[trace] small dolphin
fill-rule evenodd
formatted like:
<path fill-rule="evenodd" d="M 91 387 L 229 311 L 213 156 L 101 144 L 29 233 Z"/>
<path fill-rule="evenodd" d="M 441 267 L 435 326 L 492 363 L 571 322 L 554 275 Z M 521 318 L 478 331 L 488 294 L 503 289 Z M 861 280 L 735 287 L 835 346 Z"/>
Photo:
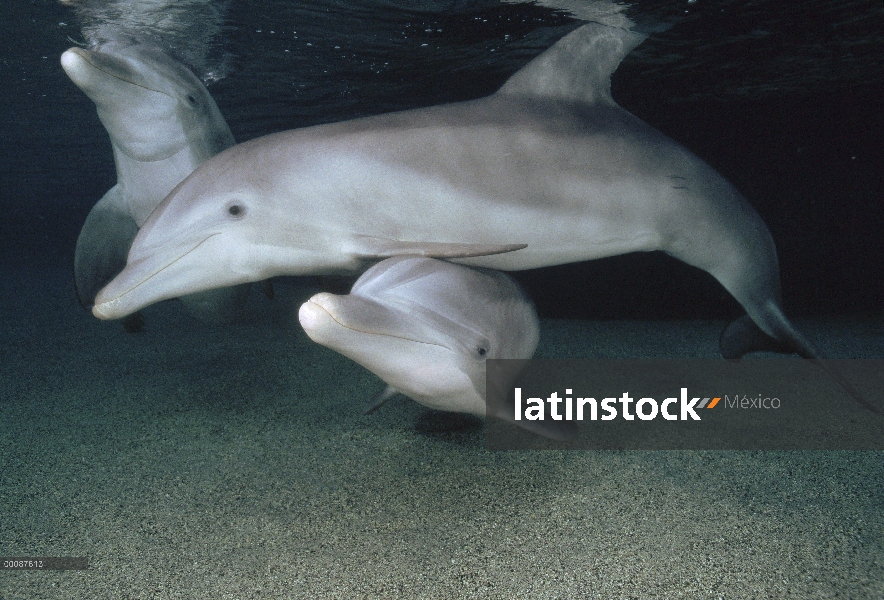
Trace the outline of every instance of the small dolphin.
<path fill-rule="evenodd" d="M 643 41 L 644 35 L 591 22 L 574 30 L 515 74 L 495 93 L 483 99 L 371 117 L 273 134 L 231 148 L 203 164 L 164 200 L 133 241 L 126 268 L 98 294 L 92 314 L 103 319 L 119 318 L 163 298 L 279 275 L 358 273 L 374 261 L 395 255 L 416 254 L 453 259 L 464 264 L 502 270 L 520 270 L 595 259 L 631 252 L 659 250 L 712 274 L 741 304 L 751 318 L 725 330 L 720 345 L 727 357 L 770 346 L 816 359 L 812 345 L 789 322 L 782 309 L 778 260 L 772 236 L 757 212 L 733 186 L 700 158 L 618 106 L 610 95 L 610 77 L 626 54 Z"/>
<path fill-rule="evenodd" d="M 216 104 L 200 80 L 185 67 L 158 49 L 145 44 L 113 41 L 87 49 L 75 47 L 62 53 L 61 64 L 70 79 L 95 103 L 99 117 L 109 134 L 114 156 L 118 181 L 91 210 L 78 238 L 75 253 L 75 279 L 79 298 L 85 306 L 91 306 L 98 291 L 124 267 L 131 242 L 148 217 L 172 189 L 198 166 L 219 152 L 234 145 L 234 139 Z M 189 308 L 199 316 L 229 318 L 240 308 L 248 291 L 246 285 L 235 288 L 203 293 L 183 299 Z"/>
<path fill-rule="evenodd" d="M 382 261 L 369 269 L 354 284 L 349 295 L 316 294 L 299 309 L 299 321 L 311 339 L 352 359 L 383 379 L 389 386 L 380 397 L 381 403 L 398 392 L 431 409 L 486 416 L 486 360 L 494 358 L 528 359 L 533 355 L 539 339 L 539 323 L 533 304 L 512 278 L 499 271 L 467 267 L 427 257 L 399 256 Z M 562 440 L 562 432 L 545 430 L 539 433 Z M 513 422 L 511 415 L 507 412 L 499 416 Z"/>

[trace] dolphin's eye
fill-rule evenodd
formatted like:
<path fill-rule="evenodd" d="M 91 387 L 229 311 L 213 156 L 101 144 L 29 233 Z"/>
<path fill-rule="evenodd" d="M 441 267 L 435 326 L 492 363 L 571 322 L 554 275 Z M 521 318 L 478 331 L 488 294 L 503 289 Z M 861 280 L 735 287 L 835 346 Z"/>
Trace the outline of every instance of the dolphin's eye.
<path fill-rule="evenodd" d="M 478 356 L 482 357 L 486 356 L 488 350 L 484 347 L 478 347 L 477 352 Z"/>
<path fill-rule="evenodd" d="M 237 203 L 233 203 L 227 206 L 227 211 L 229 215 L 235 218 L 242 218 L 245 213 L 245 206 Z"/>
<path fill-rule="evenodd" d="M 188 95 L 187 98 L 188 101 L 191 105 L 196 106 L 198 103 L 196 98 L 192 95 Z"/>

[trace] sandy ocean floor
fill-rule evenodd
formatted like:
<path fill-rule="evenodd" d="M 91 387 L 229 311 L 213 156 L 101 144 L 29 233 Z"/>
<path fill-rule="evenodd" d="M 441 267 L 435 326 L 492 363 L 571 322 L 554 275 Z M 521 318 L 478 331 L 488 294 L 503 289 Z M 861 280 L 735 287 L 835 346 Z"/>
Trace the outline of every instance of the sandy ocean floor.
<path fill-rule="evenodd" d="M 0 599 L 9 600 L 51 598 L 713 598 L 884 598 L 884 452 L 567 451 L 497 452 L 487 451 L 481 421 L 431 412 L 402 398 L 365 417 L 360 411 L 383 386 L 377 378 L 354 363 L 309 341 L 297 325 L 296 306 L 311 293 L 280 283 L 276 299 L 253 298 L 260 314 L 249 323 L 225 327 L 197 323 L 177 302 L 147 308 L 145 332 L 130 336 L 116 323 L 100 323 L 75 304 L 67 271 L 3 268 L 0 277 L 0 556 L 88 556 L 88 571 L 0 571 Z M 544 321 L 539 357 L 715 357 L 721 322 Z M 884 319 L 800 320 L 796 324 L 832 358 L 884 358 Z"/>

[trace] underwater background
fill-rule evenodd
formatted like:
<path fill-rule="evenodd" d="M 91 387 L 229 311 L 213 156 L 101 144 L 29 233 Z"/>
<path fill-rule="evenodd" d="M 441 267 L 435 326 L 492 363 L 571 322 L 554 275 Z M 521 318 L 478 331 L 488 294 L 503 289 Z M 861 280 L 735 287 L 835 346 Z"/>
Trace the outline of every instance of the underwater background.
<path fill-rule="evenodd" d="M 411 2 L 388 0 L 173 2 L 19 0 L 0 7 L 0 447 L 0 556 L 89 556 L 88 571 L 0 571 L 0 598 L 379 598 L 741 598 L 884 597 L 884 460 L 880 452 L 490 452 L 479 421 L 432 412 L 404 399 L 368 417 L 360 410 L 383 386 L 372 373 L 309 340 L 297 325 L 297 306 L 316 289 L 313 280 L 280 280 L 273 301 L 253 294 L 254 316 L 227 327 L 198 322 L 174 301 L 147 308 L 145 332 L 129 335 L 116 323 L 100 322 L 78 305 L 73 286 L 73 245 L 90 208 L 116 181 L 110 144 L 92 102 L 64 75 L 58 57 L 71 46 L 125 35 L 159 45 L 202 77 L 239 143 L 274 131 L 484 96 L 579 23 L 569 12 L 531 3 L 466 0 Z M 616 102 L 712 164 L 743 193 L 769 226 L 779 251 L 785 310 L 826 355 L 835 358 L 884 358 L 884 5 L 879 1 L 678 0 L 633 3 L 625 12 L 649 38 L 621 64 L 611 83 Z M 543 323 L 538 357 L 717 357 L 718 333 L 742 309 L 709 275 L 656 252 L 514 274 L 535 301 Z"/>
<path fill-rule="evenodd" d="M 154 9 L 139 22 L 126 1 L 82 3 L 79 13 L 56 2 L 32 1 L 7 4 L 2 25 L 2 197 L 5 209 L 0 245 L 3 261 L 57 263 L 71 259 L 76 237 L 91 206 L 116 182 L 110 147 L 91 101 L 68 80 L 58 64 L 59 54 L 89 33 L 99 41 L 121 31 L 173 51 L 202 76 L 239 142 L 280 130 L 477 97 L 493 92 L 508 76 L 579 23 L 562 12 L 532 4 L 504 4 L 496 0 L 420 2 L 179 2 L 179 29 L 153 15 L 170 11 L 166 2 L 134 3 Z M 771 228 L 779 253 L 787 314 L 879 313 L 884 291 L 881 199 L 884 195 L 884 115 L 880 109 L 884 69 L 884 8 L 879 2 L 804 2 L 800 8 L 774 1 L 636 2 L 627 12 L 651 37 L 626 59 L 612 80 L 615 101 L 711 163 L 745 195 Z M 730 317 L 741 311 L 713 278 L 658 254 L 617 258 L 523 274 L 543 315 L 594 318 L 611 316 Z"/>

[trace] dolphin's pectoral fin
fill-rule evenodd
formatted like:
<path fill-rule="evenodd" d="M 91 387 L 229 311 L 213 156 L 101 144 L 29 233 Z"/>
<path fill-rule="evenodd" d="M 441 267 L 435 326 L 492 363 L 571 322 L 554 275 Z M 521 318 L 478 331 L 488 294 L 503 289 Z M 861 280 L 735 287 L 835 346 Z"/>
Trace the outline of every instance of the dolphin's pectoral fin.
<path fill-rule="evenodd" d="M 271 279 L 266 279 L 259 282 L 259 285 L 266 298 L 273 300 L 275 295 L 275 291 Z"/>
<path fill-rule="evenodd" d="M 98 292 L 118 274 L 126 265 L 129 249 L 138 231 L 138 227 L 129 213 L 119 187 L 115 186 L 94 206 L 88 215 L 77 240 L 74 263 L 76 289 L 79 301 L 84 307 L 91 308 Z"/>
<path fill-rule="evenodd" d="M 205 322 L 214 323 L 234 323 L 243 316 L 244 307 L 247 301 L 251 285 L 247 283 L 234 286 L 212 289 L 182 296 L 179 298 L 185 305 L 193 316 Z"/>
<path fill-rule="evenodd" d="M 523 420 L 517 421 L 514 419 L 512 411 L 499 411 L 490 416 L 533 433 L 542 437 L 556 441 L 568 441 L 574 439 L 578 432 L 577 424 L 573 421 L 563 420 L 559 421 L 551 420 L 541 420 L 535 421 Z"/>
<path fill-rule="evenodd" d="M 373 413 L 385 404 L 392 397 L 400 393 L 398 390 L 388 385 L 363 412 L 363 415 L 368 415 Z"/>
<path fill-rule="evenodd" d="M 750 352 L 763 351 L 785 353 L 791 353 L 799 351 L 789 344 L 776 339 L 762 331 L 758 326 L 747 314 L 730 323 L 722 332 L 719 341 L 720 353 L 725 359 L 732 360 L 739 359 Z"/>
<path fill-rule="evenodd" d="M 404 255 L 411 255 L 447 259 L 494 255 L 511 252 L 526 248 L 528 244 L 468 244 L 456 243 L 412 242 L 366 236 L 356 236 L 346 250 L 360 258 L 373 259 L 381 259 Z"/>

